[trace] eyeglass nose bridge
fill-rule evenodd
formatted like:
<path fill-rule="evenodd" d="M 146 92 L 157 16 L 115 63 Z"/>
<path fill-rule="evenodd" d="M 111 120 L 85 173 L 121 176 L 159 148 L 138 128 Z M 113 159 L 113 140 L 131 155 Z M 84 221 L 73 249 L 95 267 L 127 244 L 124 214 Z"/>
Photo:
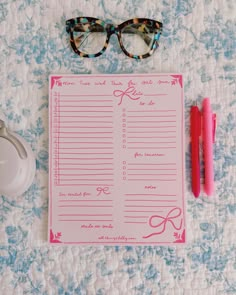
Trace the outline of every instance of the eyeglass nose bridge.
<path fill-rule="evenodd" d="M 107 34 L 109 39 L 110 37 L 110 36 L 114 34 L 118 36 L 116 37 L 119 37 L 119 27 L 112 24 L 108 24 L 107 23 L 106 28 Z"/>

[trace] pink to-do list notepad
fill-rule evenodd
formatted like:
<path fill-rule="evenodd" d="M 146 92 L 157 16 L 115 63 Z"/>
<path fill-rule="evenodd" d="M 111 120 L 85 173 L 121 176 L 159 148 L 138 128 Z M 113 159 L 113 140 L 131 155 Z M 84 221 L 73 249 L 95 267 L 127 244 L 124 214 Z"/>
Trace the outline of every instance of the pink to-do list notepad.
<path fill-rule="evenodd" d="M 133 245 L 149 245 L 181 243 L 185 243 L 184 163 L 184 103 L 182 74 L 121 74 L 119 75 L 50 75 L 49 118 L 50 125 L 49 192 L 49 243 L 75 244 Z"/>

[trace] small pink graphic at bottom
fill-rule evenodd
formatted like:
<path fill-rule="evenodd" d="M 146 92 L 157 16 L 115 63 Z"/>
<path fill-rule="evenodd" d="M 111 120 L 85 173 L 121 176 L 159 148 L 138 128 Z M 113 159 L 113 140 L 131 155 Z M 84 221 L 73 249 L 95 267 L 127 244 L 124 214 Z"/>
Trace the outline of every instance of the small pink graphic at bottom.
<path fill-rule="evenodd" d="M 182 234 L 180 234 L 176 232 L 175 231 L 174 236 L 176 240 L 175 239 L 174 243 L 185 243 L 185 230 L 183 230 Z"/>
<path fill-rule="evenodd" d="M 62 243 L 60 240 L 62 235 L 61 232 L 59 232 L 55 234 L 53 232 L 51 228 L 50 231 L 50 242 L 53 243 Z"/>

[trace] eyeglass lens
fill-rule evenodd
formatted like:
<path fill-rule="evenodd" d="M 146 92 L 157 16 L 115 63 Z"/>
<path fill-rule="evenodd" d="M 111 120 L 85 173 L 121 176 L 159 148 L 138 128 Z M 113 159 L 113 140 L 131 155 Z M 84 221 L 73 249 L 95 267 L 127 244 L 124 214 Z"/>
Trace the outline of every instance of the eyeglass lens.
<path fill-rule="evenodd" d="M 104 47 L 107 35 L 107 33 L 104 27 L 99 24 L 93 23 L 82 23 L 84 24 L 79 24 L 75 25 L 73 32 L 74 40 L 76 46 L 79 51 L 86 54 L 95 54 L 101 51 Z"/>
<path fill-rule="evenodd" d="M 153 28 L 150 26 L 146 24 L 141 23 L 137 23 L 135 24 L 130 24 L 124 27 L 121 32 L 121 37 L 122 43 L 127 52 L 134 55 L 143 55 L 147 53 L 151 50 L 155 36 L 155 32 Z"/>

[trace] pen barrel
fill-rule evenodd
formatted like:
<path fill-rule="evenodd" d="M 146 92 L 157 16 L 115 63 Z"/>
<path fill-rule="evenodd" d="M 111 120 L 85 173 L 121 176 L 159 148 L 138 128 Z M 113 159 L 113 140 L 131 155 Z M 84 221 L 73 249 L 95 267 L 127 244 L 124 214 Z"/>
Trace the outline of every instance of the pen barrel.
<path fill-rule="evenodd" d="M 199 146 L 199 137 L 201 132 L 200 130 L 201 120 L 201 116 L 199 110 L 197 106 L 193 106 L 191 109 L 191 113 L 190 117 L 191 119 L 190 123 L 191 129 L 191 160 L 192 174 L 191 172 L 192 180 L 191 182 L 192 186 L 192 191 L 195 197 L 198 197 L 200 193 L 200 177 Z"/>
<path fill-rule="evenodd" d="M 197 196 L 198 198 L 200 191 L 200 173 L 199 156 L 199 148 L 192 140 L 191 145 L 191 152 L 192 156 L 191 156 L 192 174 L 192 191 L 196 198 Z M 198 142 L 197 140 L 197 144 L 199 144 Z"/>
<path fill-rule="evenodd" d="M 211 195 L 213 193 L 214 187 L 214 180 L 213 159 L 213 126 L 212 113 L 210 108 L 210 104 L 208 99 L 205 99 L 203 103 L 203 154 L 204 158 L 205 174 L 205 180 L 204 189 L 207 195 Z"/>

